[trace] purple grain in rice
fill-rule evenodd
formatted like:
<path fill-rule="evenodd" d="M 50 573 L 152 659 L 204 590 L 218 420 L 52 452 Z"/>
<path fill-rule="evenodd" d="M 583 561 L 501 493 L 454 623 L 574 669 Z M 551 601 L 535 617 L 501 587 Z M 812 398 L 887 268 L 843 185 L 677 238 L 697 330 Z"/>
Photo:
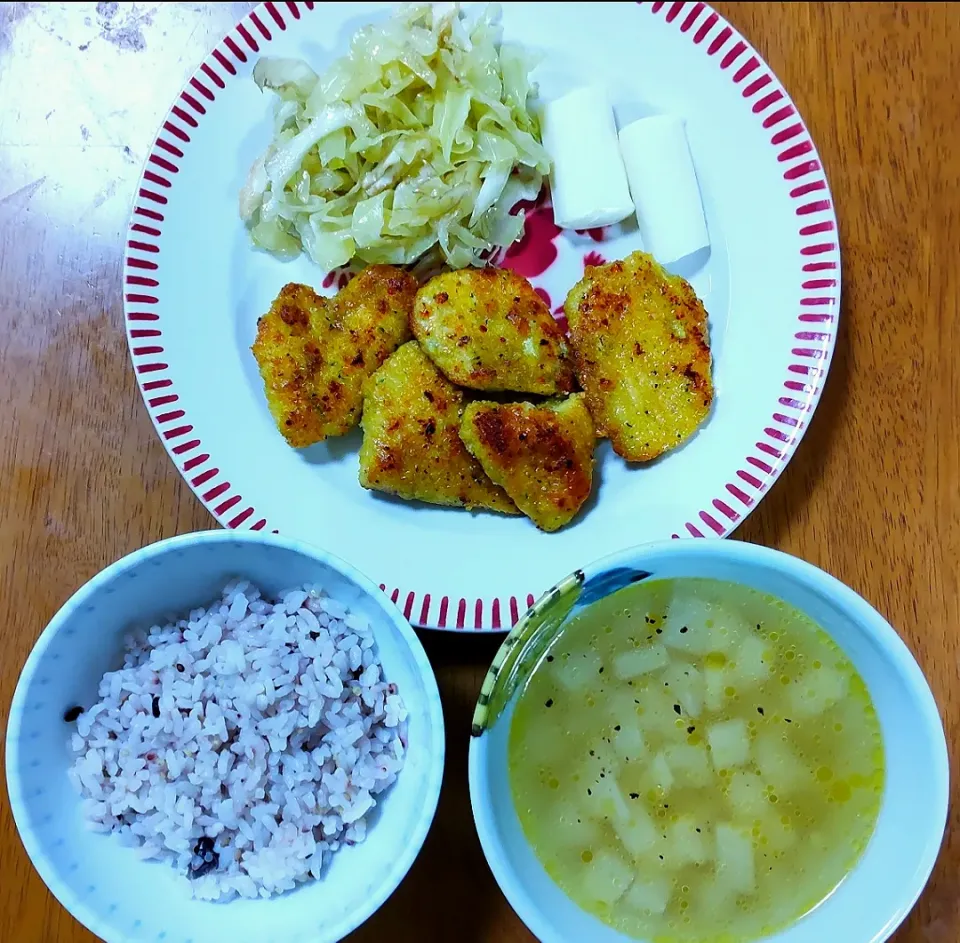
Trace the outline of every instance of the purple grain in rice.
<path fill-rule="evenodd" d="M 83 814 L 92 830 L 112 833 L 142 857 L 167 861 L 184 874 L 195 897 L 210 900 L 265 897 L 319 876 L 328 856 L 344 845 L 364 841 L 367 817 L 382 792 L 395 781 L 404 763 L 407 714 L 396 688 L 384 676 L 368 622 L 313 585 L 290 589 L 271 601 L 245 579 L 228 583 L 220 600 L 173 623 L 132 633 L 127 639 L 123 667 L 102 677 L 98 702 L 79 716 L 69 746 L 75 758 L 69 776 L 82 797 Z"/>

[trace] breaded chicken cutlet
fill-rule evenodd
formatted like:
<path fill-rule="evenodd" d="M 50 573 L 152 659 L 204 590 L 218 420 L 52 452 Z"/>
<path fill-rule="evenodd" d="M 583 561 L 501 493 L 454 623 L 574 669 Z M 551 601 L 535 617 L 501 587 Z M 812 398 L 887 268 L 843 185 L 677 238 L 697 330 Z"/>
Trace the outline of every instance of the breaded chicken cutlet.
<path fill-rule="evenodd" d="M 449 380 L 461 386 L 484 391 L 507 391 L 546 395 L 568 392 L 573 389 L 573 375 L 566 338 L 544 302 L 526 279 L 506 269 L 483 268 L 446 272 L 430 280 L 418 291 L 411 320 L 412 331 L 426 353 Z"/>
<path fill-rule="evenodd" d="M 251 349 L 259 367 L 270 412 L 288 444 L 299 449 L 332 436 L 344 435 L 358 423 L 362 408 L 364 383 L 410 335 L 409 319 L 417 289 L 416 279 L 402 270 L 388 265 L 372 265 L 356 276 L 334 298 L 323 298 L 306 285 L 286 284 L 266 315 L 259 319 L 257 337 Z"/>
<path fill-rule="evenodd" d="M 396 351 L 366 383 L 359 479 L 362 487 L 441 505 L 481 508 L 516 514 L 517 510 L 504 491 L 493 484 L 460 440 L 459 433 L 465 394 L 443 376 L 415 342 L 411 341 Z"/>
<path fill-rule="evenodd" d="M 647 253 L 635 252 L 622 261 L 586 268 L 584 278 L 569 292 L 565 304 L 576 371 L 599 434 L 609 437 L 616 452 L 630 462 L 648 461 L 679 445 L 692 436 L 709 412 L 713 397 L 706 311 L 690 285 L 683 278 L 670 275 Z"/>
<path fill-rule="evenodd" d="M 549 401 L 543 404 L 478 402 L 469 404 L 464 412 L 460 435 L 471 454 L 478 459 L 490 479 L 503 488 L 519 509 L 544 531 L 555 531 L 570 521 L 589 497 L 592 487 L 596 437 L 593 422 L 585 404 L 583 394 L 575 394 L 566 399 Z"/>

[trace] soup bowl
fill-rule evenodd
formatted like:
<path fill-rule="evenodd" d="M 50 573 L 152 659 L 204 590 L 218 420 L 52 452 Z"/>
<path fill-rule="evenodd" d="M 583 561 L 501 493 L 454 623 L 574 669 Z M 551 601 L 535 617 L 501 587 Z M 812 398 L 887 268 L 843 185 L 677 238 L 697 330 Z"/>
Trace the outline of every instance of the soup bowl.
<path fill-rule="evenodd" d="M 626 550 L 572 573 L 539 599 L 506 638 L 486 676 L 474 716 L 469 758 L 469 787 L 474 816 L 482 847 L 494 876 L 517 914 L 542 943 L 624 943 L 632 939 L 580 908 L 548 875 L 525 835 L 514 806 L 508 764 L 509 733 L 519 694 L 541 656 L 568 621 L 596 602 L 629 585 L 645 579 L 707 578 L 731 582 L 780 598 L 817 622 L 845 653 L 863 678 L 876 708 L 886 755 L 886 773 L 878 819 L 867 847 L 853 869 L 819 905 L 787 927 L 763 939 L 780 943 L 819 943 L 823 940 L 842 940 L 846 943 L 879 943 L 888 939 L 916 902 L 932 871 L 944 835 L 949 791 L 949 771 L 944 731 L 935 701 L 919 667 L 893 628 L 858 594 L 818 568 L 783 553 L 738 541 L 676 540 Z"/>

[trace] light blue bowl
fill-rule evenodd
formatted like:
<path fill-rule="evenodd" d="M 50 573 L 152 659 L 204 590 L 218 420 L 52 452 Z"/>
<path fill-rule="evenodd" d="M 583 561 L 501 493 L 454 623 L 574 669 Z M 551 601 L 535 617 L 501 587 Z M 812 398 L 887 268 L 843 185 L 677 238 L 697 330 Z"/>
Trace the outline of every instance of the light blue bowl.
<path fill-rule="evenodd" d="M 507 763 L 509 730 L 517 698 L 528 675 L 558 631 L 584 607 L 636 581 L 649 578 L 703 577 L 736 582 L 776 596 L 808 614 L 835 639 L 863 676 L 877 710 L 886 753 L 886 782 L 880 814 L 872 839 L 856 867 L 820 906 L 791 926 L 765 939 L 771 943 L 880 943 L 888 939 L 916 902 L 935 864 L 945 828 L 949 790 L 949 770 L 944 732 L 933 696 L 915 660 L 891 626 L 855 592 L 818 568 L 783 553 L 738 541 L 676 540 L 634 548 L 604 559 L 572 574 L 542 597 L 507 637 L 486 677 L 476 710 L 469 756 L 470 797 L 481 844 L 496 879 L 515 911 L 542 943 L 637 943 L 579 908 L 548 876 L 525 837 L 511 797 Z"/>
<path fill-rule="evenodd" d="M 152 544 L 114 563 L 73 594 L 47 626 L 25 664 L 12 703 L 6 739 L 6 772 L 12 810 L 22 841 L 37 871 L 58 900 L 84 925 L 109 943 L 133 941 L 264 943 L 334 943 L 357 927 L 381 906 L 407 873 L 422 846 L 436 810 L 442 777 L 445 744 L 442 712 L 436 680 L 419 639 L 397 609 L 368 579 L 324 551 L 271 534 L 221 530 L 195 533 Z M 371 621 L 387 678 L 397 683 L 409 713 L 409 748 L 404 769 L 374 812 L 367 840 L 334 854 L 321 878 L 271 900 L 235 900 L 221 905 L 193 900 L 184 880 L 168 864 L 142 860 L 110 836 L 89 832 L 81 820 L 78 798 L 67 777 L 71 727 L 62 718 L 67 707 L 95 703 L 99 678 L 118 664 L 124 631 L 212 602 L 232 576 L 245 576 L 269 593 L 304 582 L 317 582 Z"/>

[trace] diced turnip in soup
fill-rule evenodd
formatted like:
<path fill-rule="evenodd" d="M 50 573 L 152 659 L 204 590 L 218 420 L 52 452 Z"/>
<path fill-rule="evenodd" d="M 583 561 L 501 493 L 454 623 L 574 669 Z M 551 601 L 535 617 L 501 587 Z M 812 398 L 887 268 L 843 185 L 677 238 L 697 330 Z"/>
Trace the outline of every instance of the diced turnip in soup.
<path fill-rule="evenodd" d="M 699 788 L 708 785 L 714 781 L 714 774 L 710 767 L 710 760 L 705 746 L 701 744 L 692 744 L 682 743 L 667 748 L 665 755 L 674 780 L 678 786 Z"/>
<path fill-rule="evenodd" d="M 804 717 L 811 717 L 819 715 L 846 695 L 847 691 L 847 683 L 845 678 L 837 672 L 825 666 L 811 669 L 796 679 L 795 683 L 790 686 L 788 693 L 790 708 L 795 716 Z"/>
<path fill-rule="evenodd" d="M 720 604 L 681 592 L 671 599 L 662 628 L 661 640 L 667 647 L 689 655 L 705 655 L 711 652 L 720 652 L 728 650 L 735 640 L 734 630 L 739 623 L 736 616 Z"/>
<path fill-rule="evenodd" d="M 587 849 L 602 843 L 602 830 L 599 824 L 588 817 L 582 808 L 568 800 L 561 800 L 550 807 L 550 814 L 557 827 L 554 831 L 555 838 L 568 848 Z"/>
<path fill-rule="evenodd" d="M 588 792 L 584 791 L 582 808 L 584 814 L 600 822 L 611 824 L 633 821 L 634 804 L 625 796 L 617 781 L 617 773 L 608 769 L 587 784 Z"/>
<path fill-rule="evenodd" d="M 736 818 L 746 821 L 752 821 L 771 807 L 767 797 L 766 786 L 761 776 L 754 772 L 746 770 L 735 770 L 728 778 L 725 793 L 731 810 Z"/>
<path fill-rule="evenodd" d="M 658 737 L 667 740 L 675 739 L 682 724 L 678 726 L 679 717 L 675 712 L 673 706 L 675 702 L 668 690 L 659 680 L 657 686 L 638 691 L 635 697 L 635 711 L 640 727 L 648 738 Z"/>
<path fill-rule="evenodd" d="M 755 872 L 753 842 L 751 836 L 741 829 L 726 823 L 716 825 L 715 837 L 716 843 L 716 860 L 717 874 L 720 881 L 733 891 L 740 893 L 751 893 L 755 888 Z"/>
<path fill-rule="evenodd" d="M 682 661 L 676 661 L 663 671 L 661 676 L 666 691 L 673 700 L 680 705 L 682 714 L 689 718 L 698 718 L 702 712 L 703 704 L 703 681 L 702 674 L 692 665 Z"/>
<path fill-rule="evenodd" d="M 728 673 L 724 667 L 706 664 L 703 671 L 704 683 L 704 706 L 708 711 L 715 712 L 722 710 L 726 699 L 725 689 L 729 686 Z"/>
<path fill-rule="evenodd" d="M 665 847 L 665 857 L 668 861 L 672 859 L 677 867 L 690 863 L 703 864 L 711 858 L 712 854 L 702 828 L 693 817 L 682 817 L 675 822 L 671 823 L 668 829 Z"/>
<path fill-rule="evenodd" d="M 613 852 L 601 850 L 594 851 L 592 859 L 584 866 L 582 874 L 582 888 L 586 898 L 608 906 L 614 904 L 626 893 L 634 879 L 634 868 Z"/>
<path fill-rule="evenodd" d="M 628 853 L 635 858 L 639 858 L 652 849 L 660 839 L 660 834 L 648 812 L 638 802 L 633 802 L 631 806 L 620 814 L 614 816 L 610 823 L 614 832 Z"/>
<path fill-rule="evenodd" d="M 731 656 L 734 660 L 735 666 L 732 673 L 735 682 L 742 688 L 751 688 L 760 684 L 770 676 L 772 659 L 770 646 L 761 638 L 754 635 L 747 635 L 739 646 Z"/>
<path fill-rule="evenodd" d="M 579 782 L 584 790 L 589 789 L 591 793 L 584 793 L 591 800 L 589 804 L 593 809 L 599 809 L 598 816 L 608 816 L 612 814 L 612 799 L 610 791 L 615 785 L 621 766 L 611 752 L 599 752 L 595 749 L 583 761 L 578 770 Z M 602 745 L 607 748 L 605 740 Z"/>
<path fill-rule="evenodd" d="M 660 752 L 654 758 L 642 777 L 642 787 L 644 792 L 652 790 L 662 796 L 668 795 L 674 783 L 674 776 L 664 753 Z"/>
<path fill-rule="evenodd" d="M 630 680 L 660 669 L 667 665 L 670 657 L 667 649 L 663 644 L 654 643 L 638 649 L 625 652 L 616 656 L 613 663 L 613 670 L 616 677 L 620 680 Z"/>
<path fill-rule="evenodd" d="M 616 725 L 621 729 L 615 730 L 612 739 L 612 746 L 613 752 L 617 758 L 625 762 L 643 759 L 648 753 L 645 741 L 639 728 L 634 721 L 636 717 L 635 713 L 630 713 L 630 719 Z"/>
<path fill-rule="evenodd" d="M 673 881 L 668 878 L 654 878 L 649 880 L 637 879 L 626 893 L 623 899 L 624 905 L 637 912 L 660 915 L 665 911 L 670 900 Z"/>
<path fill-rule="evenodd" d="M 559 660 L 553 673 L 557 682 L 568 691 L 573 692 L 585 691 L 596 686 L 599 669 L 602 667 L 602 658 L 591 650 L 583 653 L 573 653 L 565 660 Z"/>
<path fill-rule="evenodd" d="M 704 922 L 711 926 L 716 924 L 718 914 L 729 913 L 731 906 L 731 898 L 735 899 L 736 894 L 719 876 L 719 874 L 705 879 L 697 889 L 697 895 L 691 903 Z"/>
<path fill-rule="evenodd" d="M 812 772 L 799 758 L 777 733 L 766 733 L 759 736 L 754 745 L 754 756 L 762 778 L 780 794 L 789 794 L 805 788 L 812 782 Z"/>
<path fill-rule="evenodd" d="M 746 765 L 750 758 L 750 737 L 746 721 L 742 719 L 735 719 L 714 724 L 707 729 L 707 736 L 713 764 L 716 769 L 730 769 Z"/>
<path fill-rule="evenodd" d="M 602 696 L 598 692 L 597 697 L 600 701 L 600 710 L 604 712 L 601 716 L 594 718 L 594 727 L 603 723 L 604 715 L 612 728 L 618 725 L 623 726 L 625 722 L 637 722 L 641 712 L 637 703 L 637 696 L 631 688 L 618 684 L 604 684 Z"/>

